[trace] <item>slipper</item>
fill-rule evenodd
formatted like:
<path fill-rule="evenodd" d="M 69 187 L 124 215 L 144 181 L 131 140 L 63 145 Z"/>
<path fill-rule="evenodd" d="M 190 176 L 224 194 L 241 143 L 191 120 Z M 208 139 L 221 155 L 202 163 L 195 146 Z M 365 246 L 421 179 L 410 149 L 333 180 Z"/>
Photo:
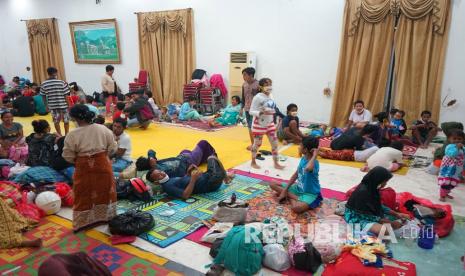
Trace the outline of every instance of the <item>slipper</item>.
<path fill-rule="evenodd" d="M 264 150 L 259 150 L 260 153 L 266 156 L 268 156 L 272 154 L 270 151 Z"/>
<path fill-rule="evenodd" d="M 256 159 L 259 160 L 263 160 L 261 161 L 265 160 L 264 156 L 263 158 L 261 154 L 257 154 Z"/>

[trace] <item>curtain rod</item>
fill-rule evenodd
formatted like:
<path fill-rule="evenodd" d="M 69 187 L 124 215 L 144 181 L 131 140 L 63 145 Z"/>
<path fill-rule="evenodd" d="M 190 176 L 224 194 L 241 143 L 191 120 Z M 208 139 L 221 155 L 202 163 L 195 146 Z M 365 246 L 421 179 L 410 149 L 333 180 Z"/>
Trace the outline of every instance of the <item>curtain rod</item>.
<path fill-rule="evenodd" d="M 176 9 L 172 10 L 162 10 L 165 11 L 175 11 L 186 10 L 184 9 Z M 145 13 L 147 12 L 134 12 L 134 14 L 138 14 Z M 186 8 L 187 10 L 191 10 L 193 8 Z M 161 12 L 159 11 L 149 11 L 152 12 Z"/>
<path fill-rule="evenodd" d="M 20 19 L 20 21 L 37 20 L 35 19 Z M 51 19 L 56 20 L 58 18 L 52 17 L 51 16 Z M 50 18 L 40 18 L 43 19 L 50 19 Z"/>

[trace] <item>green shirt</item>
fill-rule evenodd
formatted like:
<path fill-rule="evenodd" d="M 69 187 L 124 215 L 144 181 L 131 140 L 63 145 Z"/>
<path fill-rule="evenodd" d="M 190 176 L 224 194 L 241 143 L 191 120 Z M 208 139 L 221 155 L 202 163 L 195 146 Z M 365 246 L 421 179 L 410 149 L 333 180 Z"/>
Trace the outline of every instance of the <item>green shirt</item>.
<path fill-rule="evenodd" d="M 35 112 L 39 114 L 46 114 L 46 107 L 43 101 L 43 99 L 41 95 L 37 95 L 33 97 L 33 99 L 35 107 Z"/>

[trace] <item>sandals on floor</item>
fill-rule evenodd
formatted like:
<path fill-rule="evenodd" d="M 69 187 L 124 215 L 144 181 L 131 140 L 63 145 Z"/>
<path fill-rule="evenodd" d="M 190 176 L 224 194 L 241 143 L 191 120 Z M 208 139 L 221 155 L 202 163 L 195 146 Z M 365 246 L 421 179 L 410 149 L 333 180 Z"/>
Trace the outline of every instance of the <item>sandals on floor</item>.
<path fill-rule="evenodd" d="M 265 150 L 259 150 L 260 153 L 266 156 L 272 155 L 272 152 Z"/>
<path fill-rule="evenodd" d="M 262 161 L 266 159 L 260 154 L 257 154 L 256 157 L 257 160 L 262 160 Z"/>

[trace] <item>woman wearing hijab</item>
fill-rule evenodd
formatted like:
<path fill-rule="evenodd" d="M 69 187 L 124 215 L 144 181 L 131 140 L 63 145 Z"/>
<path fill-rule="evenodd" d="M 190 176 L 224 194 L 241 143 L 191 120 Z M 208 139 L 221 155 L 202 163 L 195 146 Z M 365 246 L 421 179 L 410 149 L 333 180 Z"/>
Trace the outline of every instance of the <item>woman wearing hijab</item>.
<path fill-rule="evenodd" d="M 77 253 L 65 254 L 56 254 L 49 257 L 41 264 L 38 270 L 38 276 L 59 275 L 75 275 L 98 276 L 110 276 L 112 275 L 109 269 L 100 261 L 91 257 L 87 254 L 83 252 L 75 252 Z"/>
<path fill-rule="evenodd" d="M 365 229 L 377 235 L 381 232 L 383 224 L 389 223 L 394 229 L 397 229 L 401 227 L 402 223 L 388 219 L 388 216 L 403 220 L 405 219 L 409 219 L 409 215 L 396 212 L 381 204 L 381 198 L 379 190 L 385 187 L 387 183 L 392 177 L 392 173 L 382 167 L 379 166 L 375 167 L 366 174 L 356 189 L 351 195 L 346 205 L 344 217 L 347 223 L 356 224 L 360 224 L 360 228 L 363 230 Z"/>
<path fill-rule="evenodd" d="M 116 191 L 111 163 L 109 156 L 115 152 L 117 148 L 117 144 L 112 131 L 102 125 L 91 123 L 95 114 L 85 105 L 77 104 L 71 108 L 70 113 L 71 118 L 77 122 L 78 127 L 72 130 L 65 138 L 62 156 L 67 162 L 75 164 L 75 172 L 73 178 L 73 191 L 74 195 L 73 216 L 73 227 L 74 231 L 78 231 L 84 228 L 98 224 L 105 223 L 116 215 Z"/>

